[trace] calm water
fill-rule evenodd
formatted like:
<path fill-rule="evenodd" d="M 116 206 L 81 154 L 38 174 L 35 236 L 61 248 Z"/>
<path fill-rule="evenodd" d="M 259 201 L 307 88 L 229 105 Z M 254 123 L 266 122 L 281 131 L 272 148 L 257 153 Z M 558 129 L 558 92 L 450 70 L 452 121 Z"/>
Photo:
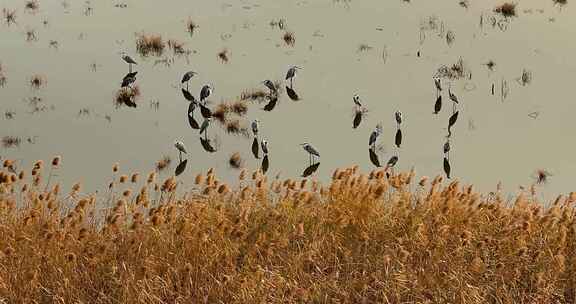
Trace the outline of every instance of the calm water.
<path fill-rule="evenodd" d="M 576 170 L 572 121 L 576 108 L 571 87 L 576 69 L 575 50 L 576 15 L 571 3 L 560 9 L 553 1 L 522 0 L 517 8 L 518 17 L 510 19 L 505 29 L 490 25 L 496 1 L 471 1 L 467 9 L 452 1 L 384 1 L 368 0 L 345 2 L 326 0 L 302 1 L 170 1 L 170 6 L 161 1 L 69 1 L 66 7 L 61 1 L 41 0 L 38 13 L 25 12 L 23 1 L 3 0 L 0 8 L 17 9 L 17 24 L 0 25 L 0 57 L 7 83 L 0 90 L 0 112 L 15 112 L 14 119 L 0 118 L 1 135 L 22 137 L 20 147 L 0 148 L 0 157 L 18 159 L 20 166 L 29 167 L 34 160 L 62 154 L 64 165 L 57 178 L 67 184 L 79 179 L 89 191 L 104 189 L 110 179 L 112 163 L 119 162 L 123 172 L 149 172 L 163 155 L 170 155 L 174 162 L 164 175 L 173 172 L 178 155 L 172 144 L 179 138 L 189 149 L 188 169 L 180 178 L 189 183 L 197 172 L 214 167 L 220 177 L 232 180 L 239 172 L 229 168 L 228 159 L 233 152 L 240 152 L 248 169 L 258 168 L 261 162 L 250 155 L 251 139 L 227 135 L 216 122 L 208 133 L 220 143 L 218 153 L 207 154 L 200 145 L 198 131 L 190 129 L 186 116 L 188 104 L 180 92 L 179 81 L 183 73 L 191 69 L 201 74 L 190 82 L 190 89 L 197 97 L 203 84 L 213 83 L 212 106 L 224 100 L 234 100 L 244 89 L 261 88 L 262 79 L 282 80 L 290 64 L 303 67 L 294 82 L 301 101 L 293 102 L 284 93 L 272 112 L 261 111 L 263 104 L 251 104 L 245 124 L 258 117 L 262 134 L 269 142 L 271 176 L 296 177 L 307 167 L 308 157 L 299 144 L 307 140 L 321 152 L 321 166 L 314 177 L 326 181 L 334 168 L 357 164 L 365 171 L 373 168 L 368 157 L 368 137 L 379 121 L 385 129 L 380 139 L 386 150 L 379 155 L 383 164 L 394 154 L 395 110 L 401 110 L 405 116 L 402 128 L 404 138 L 397 167 L 405 171 L 415 167 L 419 176 L 442 174 L 443 145 L 452 108 L 445 91 L 442 113 L 432 115 L 436 94 L 432 78 L 440 66 L 463 60 L 473 76 L 451 82 L 452 89 L 461 101 L 459 119 L 453 128 L 451 162 L 453 176 L 482 190 L 493 190 L 499 180 L 509 192 L 531 183 L 534 171 L 540 167 L 554 174 L 542 190 L 546 195 L 573 190 L 573 177 Z M 182 41 L 193 53 L 186 57 L 175 57 L 172 66 L 154 65 L 156 57 L 142 58 L 135 53 L 135 33 L 143 31 Z M 139 62 L 137 83 L 142 92 L 137 108 L 115 108 L 112 100 L 128 68 L 118 53 L 124 50 Z M 352 129 L 353 94 L 358 92 L 369 111 L 357 129 Z M 286 29 L 295 33 L 296 45 L 288 48 L 282 40 L 283 31 L 269 23 L 284 18 Z M 38 90 L 30 89 L 29 80 L 33 74 L 45 75 L 48 85 Z M 28 99 L 41 96 L 45 110 L 32 114 Z M 191 38 L 184 28 L 189 16 L 200 26 Z M 421 27 L 433 15 L 445 32 Z M 517 81 L 524 68 L 532 73 L 532 82 L 524 86 Z M 219 62 L 217 52 L 228 48 L 230 63 Z M 500 95 L 503 80 L 508 84 L 508 96 L 503 101 Z M 26 31 L 35 29 L 37 41 L 26 41 Z M 491 59 L 497 64 L 492 72 L 484 65 Z M 450 46 L 445 37 L 450 30 L 455 36 Z M 491 84 L 496 85 L 496 95 L 490 95 Z M 50 40 L 58 41 L 58 48 L 50 47 Z M 161 58 L 173 58 L 170 50 Z M 157 111 L 149 103 L 160 102 Z M 528 117 L 533 111 L 538 113 L 537 118 Z M 114 7 L 123 2 L 128 8 Z M 369 47 L 359 52 L 360 44 Z"/>

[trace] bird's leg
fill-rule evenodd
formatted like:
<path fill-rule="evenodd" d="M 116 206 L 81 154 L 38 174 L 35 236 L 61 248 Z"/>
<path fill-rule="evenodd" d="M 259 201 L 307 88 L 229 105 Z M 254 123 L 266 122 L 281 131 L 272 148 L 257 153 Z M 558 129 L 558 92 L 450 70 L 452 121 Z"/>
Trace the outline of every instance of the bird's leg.
<path fill-rule="evenodd" d="M 189 91 L 189 81 L 185 82 L 187 83 L 187 91 Z"/>
<path fill-rule="evenodd" d="M 179 151 L 179 158 L 180 164 L 182 161 L 182 153 L 183 152 Z"/>
<path fill-rule="evenodd" d="M 290 78 L 290 87 L 292 90 L 293 86 L 293 78 Z"/>
<path fill-rule="evenodd" d="M 132 65 L 133 64 L 129 63 L 129 73 L 132 73 Z"/>

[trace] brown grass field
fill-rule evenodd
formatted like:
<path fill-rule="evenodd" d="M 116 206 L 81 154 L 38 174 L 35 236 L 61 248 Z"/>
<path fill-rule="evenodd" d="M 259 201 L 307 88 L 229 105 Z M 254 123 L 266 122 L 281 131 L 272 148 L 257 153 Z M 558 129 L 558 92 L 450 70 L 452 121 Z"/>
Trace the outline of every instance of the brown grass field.
<path fill-rule="evenodd" d="M 37 162 L 31 170 L 20 171 L 7 159 L 0 174 L 0 300 L 4 303 L 574 303 L 576 292 L 575 193 L 560 198 L 544 206 L 529 189 L 508 202 L 500 192 L 483 195 L 455 181 L 448 183 L 441 178 L 416 180 L 413 172 L 394 174 L 387 178 L 383 170 L 361 175 L 356 168 L 335 170 L 330 184 L 323 186 L 311 180 L 284 180 L 268 179 L 257 172 L 240 171 L 236 187 L 229 186 L 218 180 L 212 171 L 197 175 L 194 185 L 183 185 L 173 176 L 160 181 L 154 172 L 143 176 L 134 172 L 123 172 L 115 164 L 109 191 L 96 195 L 83 193 L 79 183 L 69 191 L 58 187 L 53 176 L 61 169 L 60 158 L 48 163 Z"/>

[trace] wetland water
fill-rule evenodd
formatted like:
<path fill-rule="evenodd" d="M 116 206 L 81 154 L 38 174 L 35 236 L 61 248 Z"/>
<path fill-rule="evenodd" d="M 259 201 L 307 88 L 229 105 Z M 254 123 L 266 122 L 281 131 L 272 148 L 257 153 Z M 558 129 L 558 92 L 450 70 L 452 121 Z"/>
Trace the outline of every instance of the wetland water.
<path fill-rule="evenodd" d="M 178 178 L 190 184 L 198 172 L 214 167 L 219 177 L 233 181 L 240 171 L 229 168 L 228 160 L 233 152 L 239 152 L 247 169 L 257 169 L 261 164 L 250 153 L 251 137 L 229 135 L 215 122 L 207 132 L 219 148 L 216 153 L 206 153 L 200 145 L 198 130 L 192 130 L 187 119 L 188 104 L 180 90 L 180 78 L 189 69 L 199 73 L 190 82 L 190 91 L 197 99 L 202 86 L 209 83 L 215 86 L 208 106 L 213 108 L 223 101 L 235 100 L 245 89 L 266 89 L 261 83 L 264 79 L 283 80 L 289 66 L 302 66 L 293 83 L 300 100 L 292 102 L 283 90 L 273 111 L 262 111 L 265 103 L 249 102 L 249 111 L 240 121 L 249 129 L 251 120 L 260 119 L 260 135 L 268 140 L 271 176 L 298 177 L 308 164 L 308 156 L 299 144 L 309 141 L 321 154 L 321 165 L 313 177 L 326 182 L 335 168 L 357 164 L 365 171 L 374 168 L 368 156 L 368 138 L 378 123 L 384 128 L 378 142 L 382 164 L 395 154 L 400 157 L 395 169 L 408 170 L 414 166 L 418 176 L 443 174 L 443 150 L 452 104 L 447 95 L 448 85 L 459 100 L 459 119 L 452 128 L 450 159 L 451 176 L 485 191 L 494 190 L 499 180 L 507 191 L 515 191 L 519 185 L 530 185 L 536 169 L 544 169 L 553 174 L 541 190 L 544 195 L 575 190 L 573 175 L 576 170 L 573 118 L 576 108 L 572 89 L 576 67 L 575 52 L 576 14 L 572 2 L 562 7 L 552 1 L 519 0 L 515 17 L 505 19 L 492 11 L 501 1 L 470 1 L 467 8 L 454 1 L 277 1 L 125 1 L 39 1 L 37 11 L 26 10 L 22 1 L 3 0 L 0 7 L 16 11 L 16 24 L 0 24 L 0 61 L 6 82 L 0 89 L 0 136 L 20 137 L 20 146 L 0 148 L 0 157 L 16 159 L 19 168 L 30 168 L 35 160 L 61 155 L 64 163 L 56 178 L 67 185 L 79 179 L 87 191 L 104 190 L 110 179 L 112 163 L 119 162 L 123 173 L 150 172 L 165 154 L 172 158 L 171 166 L 162 175 L 173 174 L 179 157 L 173 141 L 182 140 L 188 149 L 188 169 Z M 136 108 L 115 106 L 113 99 L 128 68 L 119 52 L 124 51 L 139 63 L 134 68 L 141 93 Z M 161 34 L 164 40 L 173 39 L 183 42 L 188 55 L 175 55 L 167 47 L 162 56 L 140 57 L 136 51 L 136 33 Z M 433 79 L 440 67 L 453 65 L 461 58 L 465 64 L 464 78 L 450 80 L 443 77 L 443 107 L 438 115 L 432 115 L 437 94 Z M 359 94 L 368 111 L 359 126 L 353 130 L 354 94 Z M 401 150 L 394 146 L 395 125 L 394 114 L 398 109 L 403 113 Z M 39 73 L 47 83 L 38 89 L 30 88 L 30 78 Z M 287 46 L 282 38 L 286 31 L 294 32 L 295 46 Z M 190 17 L 198 26 L 192 36 L 186 32 L 186 22 Z M 216 54 L 227 48 L 229 60 L 226 64 Z M 525 84 L 519 80 L 524 69 L 531 76 Z M 272 24 L 283 18 L 284 30 Z M 485 63 L 496 63 L 491 71 Z"/>

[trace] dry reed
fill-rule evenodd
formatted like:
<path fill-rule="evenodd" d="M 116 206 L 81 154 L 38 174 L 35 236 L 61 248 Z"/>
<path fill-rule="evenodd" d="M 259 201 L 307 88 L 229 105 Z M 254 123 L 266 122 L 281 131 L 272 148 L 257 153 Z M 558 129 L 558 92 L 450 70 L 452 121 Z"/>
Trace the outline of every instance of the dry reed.
<path fill-rule="evenodd" d="M 13 173 L 12 160 L 5 160 L 0 176 L 0 297 L 8 303 L 189 303 L 573 303 L 575 299 L 576 215 L 573 204 L 576 194 L 558 198 L 547 208 L 529 191 L 524 191 L 511 201 L 502 198 L 498 192 L 485 196 L 455 181 L 444 185 L 441 176 L 428 181 L 423 177 L 417 186 L 413 173 L 401 173 L 388 177 L 381 169 L 364 175 L 355 167 L 336 170 L 330 183 L 325 186 L 304 180 L 276 180 L 270 183 L 262 173 L 242 171 L 239 186 L 233 189 L 218 180 L 212 170 L 196 176 L 194 190 L 183 195 L 176 194 L 178 182 L 173 175 L 156 183 L 154 175 L 132 200 L 132 190 L 122 189 L 110 201 L 83 192 L 79 183 L 67 194 L 58 187 L 44 187 L 41 161 L 36 164 L 30 177 Z M 101 213 L 100 204 L 113 206 Z"/>

